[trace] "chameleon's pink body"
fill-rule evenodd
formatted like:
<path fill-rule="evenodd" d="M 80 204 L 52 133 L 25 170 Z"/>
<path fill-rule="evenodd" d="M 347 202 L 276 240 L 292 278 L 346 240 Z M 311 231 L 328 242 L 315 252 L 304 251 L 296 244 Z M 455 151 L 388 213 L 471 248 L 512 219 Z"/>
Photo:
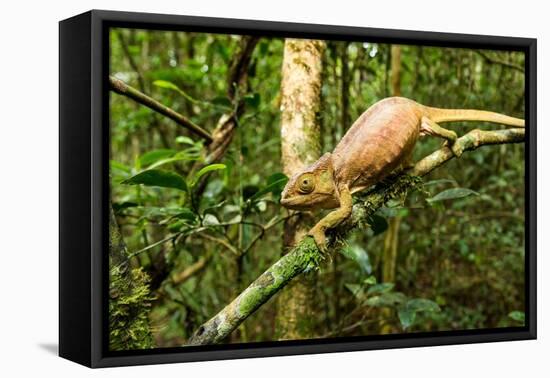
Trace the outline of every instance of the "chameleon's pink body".
<path fill-rule="evenodd" d="M 362 114 L 354 123 L 336 147 L 332 153 L 332 160 L 337 186 L 347 185 L 352 193 L 362 190 L 380 180 L 393 171 L 411 154 L 419 136 L 422 113 L 422 105 L 406 98 L 392 97 L 378 102 Z"/>

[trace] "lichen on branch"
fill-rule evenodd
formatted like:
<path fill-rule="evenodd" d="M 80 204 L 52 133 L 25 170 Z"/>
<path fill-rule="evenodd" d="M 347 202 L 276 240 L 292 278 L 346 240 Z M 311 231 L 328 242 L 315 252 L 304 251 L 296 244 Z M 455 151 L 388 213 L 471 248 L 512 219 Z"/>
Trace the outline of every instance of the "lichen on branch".
<path fill-rule="evenodd" d="M 296 247 L 292 251 L 281 258 L 261 275 L 234 300 L 215 316 L 204 324 L 200 326 L 188 343 L 190 345 L 200 345 L 220 342 L 236 328 L 251 314 L 296 276 L 304 272 L 317 268 L 322 258 L 312 238 L 306 238 Z"/>

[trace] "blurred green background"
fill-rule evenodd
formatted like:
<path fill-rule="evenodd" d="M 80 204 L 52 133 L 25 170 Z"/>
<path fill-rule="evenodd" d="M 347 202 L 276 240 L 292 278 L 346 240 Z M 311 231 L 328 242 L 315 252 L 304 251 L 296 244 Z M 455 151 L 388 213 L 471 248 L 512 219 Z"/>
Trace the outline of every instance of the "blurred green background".
<path fill-rule="evenodd" d="M 206 150 L 202 140 L 167 118 L 119 94 L 110 93 L 111 164 L 111 198 L 117 221 L 131 256 L 131 266 L 148 274 L 148 294 L 138 299 L 150 301 L 148 320 L 155 347 L 181 346 L 200 325 L 214 315 L 282 255 L 282 219 L 288 212 L 278 204 L 281 187 L 280 93 L 284 38 L 260 38 L 253 51 L 247 69 L 246 93 L 239 93 L 243 106 L 236 132 L 225 155 L 204 178 L 205 187 L 195 184 Z M 490 328 L 523 325 L 524 304 L 524 144 L 485 147 L 464 154 L 426 177 L 424 190 L 411 193 L 405 202 L 394 201 L 380 211 L 377 228 L 354 233 L 345 250 L 321 266 L 315 286 L 314 338 L 392 333 Z M 213 131 L 222 116 L 232 109 L 233 103 L 228 96 L 228 74 L 242 37 L 199 33 L 112 29 L 110 36 L 110 74 L 182 114 L 206 130 Z M 400 46 L 400 94 L 428 106 L 484 109 L 524 118 L 524 53 L 515 52 L 415 46 Z M 324 53 L 320 118 L 322 151 L 331 151 L 352 123 L 363 112 L 376 101 L 392 95 L 392 45 L 378 43 L 327 41 Z M 228 342 L 274 341 L 278 307 L 272 299 L 232 334 Z M 130 185 L 137 175 L 148 169 L 160 169 L 183 179 L 188 191 L 155 185 L 163 178 L 153 177 L 148 185 Z M 416 160 L 441 146 L 441 139 L 423 138 L 415 150 Z M 503 126 L 472 122 L 446 124 L 460 135 L 474 128 L 495 129 Z M 444 201 L 433 196 L 452 188 L 470 189 Z M 387 261 L 391 247 L 396 251 L 392 261 Z M 113 348 L 132 348 L 123 343 Z"/>

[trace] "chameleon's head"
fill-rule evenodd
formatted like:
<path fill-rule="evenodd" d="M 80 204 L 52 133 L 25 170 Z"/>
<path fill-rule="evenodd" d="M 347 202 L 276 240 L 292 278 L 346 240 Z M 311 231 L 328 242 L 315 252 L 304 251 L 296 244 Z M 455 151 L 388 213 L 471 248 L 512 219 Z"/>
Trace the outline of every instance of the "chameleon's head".
<path fill-rule="evenodd" d="M 335 208 L 340 205 L 333 173 L 334 173 L 331 154 L 326 152 L 319 160 L 303 170 L 297 173 L 290 178 L 283 191 L 281 197 L 281 204 L 286 207 L 295 210 L 310 210 L 319 208 L 328 209 Z"/>

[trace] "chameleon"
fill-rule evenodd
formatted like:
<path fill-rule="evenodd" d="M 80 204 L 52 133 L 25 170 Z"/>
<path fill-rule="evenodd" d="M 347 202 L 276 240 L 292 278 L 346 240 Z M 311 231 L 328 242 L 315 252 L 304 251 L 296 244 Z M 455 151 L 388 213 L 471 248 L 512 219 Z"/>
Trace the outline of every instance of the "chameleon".
<path fill-rule="evenodd" d="M 487 111 L 468 109 L 444 109 L 425 106 L 404 97 L 388 97 L 377 102 L 367 109 L 352 125 L 331 153 L 325 153 L 315 162 L 292 176 L 281 193 L 281 205 L 290 209 L 304 211 L 319 209 L 336 209 L 325 216 L 308 232 L 323 253 L 326 249 L 326 230 L 337 226 L 352 214 L 352 194 L 366 189 L 383 179 L 396 170 L 407 166 L 419 137 L 426 135 L 436 136 L 444 139 L 455 155 L 459 157 L 463 152 L 456 142 L 457 135 L 454 131 L 443 128 L 437 123 L 456 121 L 484 121 L 525 128 L 525 120 Z"/>

